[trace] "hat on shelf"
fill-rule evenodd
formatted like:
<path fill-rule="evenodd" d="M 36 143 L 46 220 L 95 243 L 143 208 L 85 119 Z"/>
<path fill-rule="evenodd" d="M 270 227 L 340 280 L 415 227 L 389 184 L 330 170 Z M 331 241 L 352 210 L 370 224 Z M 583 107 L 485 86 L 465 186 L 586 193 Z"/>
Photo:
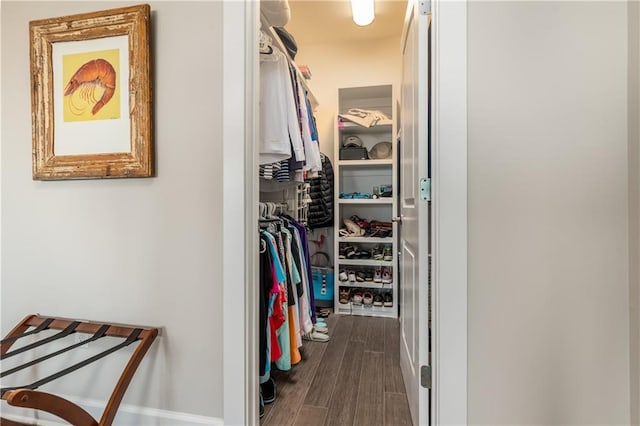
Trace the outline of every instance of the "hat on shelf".
<path fill-rule="evenodd" d="M 362 141 L 358 136 L 354 135 L 349 135 L 344 137 L 343 142 L 343 147 L 360 147 L 363 145 Z"/>
<path fill-rule="evenodd" d="M 374 159 L 386 159 L 391 158 L 392 154 L 392 144 L 389 142 L 379 142 L 370 149 L 369 154 L 369 158 Z"/>

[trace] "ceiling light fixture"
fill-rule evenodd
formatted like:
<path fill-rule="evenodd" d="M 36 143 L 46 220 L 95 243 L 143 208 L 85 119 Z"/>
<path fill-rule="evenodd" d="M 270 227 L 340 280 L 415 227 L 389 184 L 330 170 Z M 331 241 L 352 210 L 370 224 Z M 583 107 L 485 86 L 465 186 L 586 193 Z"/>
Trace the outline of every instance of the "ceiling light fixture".
<path fill-rule="evenodd" d="M 353 20 L 356 24 L 360 26 L 364 26 L 368 25 L 372 23 L 375 17 L 374 6 L 374 0 L 351 0 L 351 3 Z"/>

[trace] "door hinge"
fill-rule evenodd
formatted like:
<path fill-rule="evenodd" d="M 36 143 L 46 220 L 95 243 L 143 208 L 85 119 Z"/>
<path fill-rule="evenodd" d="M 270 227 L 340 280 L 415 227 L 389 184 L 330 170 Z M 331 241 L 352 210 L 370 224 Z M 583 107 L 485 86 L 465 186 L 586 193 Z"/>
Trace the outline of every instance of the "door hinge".
<path fill-rule="evenodd" d="M 419 0 L 419 11 L 421 15 L 430 15 L 431 13 L 431 0 Z"/>
<path fill-rule="evenodd" d="M 431 201 L 431 179 L 429 178 L 424 178 L 420 179 L 420 188 L 421 200 L 426 201 Z"/>
<path fill-rule="evenodd" d="M 421 386 L 428 389 L 431 389 L 432 383 L 431 366 L 429 365 L 423 365 L 425 366 L 421 366 L 421 372 L 420 376 L 421 380 Z"/>

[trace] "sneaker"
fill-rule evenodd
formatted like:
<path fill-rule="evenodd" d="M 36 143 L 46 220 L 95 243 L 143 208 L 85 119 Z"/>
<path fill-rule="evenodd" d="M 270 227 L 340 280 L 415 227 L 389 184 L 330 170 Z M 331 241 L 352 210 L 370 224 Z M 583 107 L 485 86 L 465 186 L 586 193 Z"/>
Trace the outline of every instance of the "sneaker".
<path fill-rule="evenodd" d="M 356 274 L 356 281 L 359 282 L 364 282 L 366 278 L 366 274 L 364 272 L 360 271 L 359 270 Z"/>
<path fill-rule="evenodd" d="M 306 340 L 317 342 L 325 342 L 329 341 L 329 335 L 315 331 L 311 332 L 303 335 L 303 339 Z"/>
<path fill-rule="evenodd" d="M 357 251 L 356 247 L 349 245 L 344 248 L 344 255 L 346 259 L 352 259 L 356 256 L 357 252 Z"/>
<path fill-rule="evenodd" d="M 373 273 L 369 271 L 366 271 L 365 274 L 365 281 L 372 282 L 373 280 Z"/>
<path fill-rule="evenodd" d="M 383 267 L 382 270 L 382 277 L 381 282 L 384 284 L 389 284 L 393 282 L 391 274 L 391 269 L 388 267 Z"/>
<path fill-rule="evenodd" d="M 314 326 L 313 330 L 320 333 L 327 334 L 328 334 L 328 327 L 325 325 L 327 324 L 321 325 L 317 323 Z"/>
<path fill-rule="evenodd" d="M 356 275 L 354 271 L 348 271 L 348 280 L 351 282 L 356 282 Z"/>
<path fill-rule="evenodd" d="M 377 282 L 378 283 L 382 282 L 382 272 L 380 267 L 376 267 L 374 271 L 373 280 L 373 282 Z"/>
<path fill-rule="evenodd" d="M 352 303 L 355 305 L 361 305 L 363 301 L 363 295 L 360 291 L 356 291 L 353 295 L 352 299 Z"/>
<path fill-rule="evenodd" d="M 363 295 L 363 299 L 362 301 L 364 305 L 372 305 L 373 303 L 373 297 L 372 293 L 368 292 L 364 292 Z"/>
<path fill-rule="evenodd" d="M 393 260 L 392 251 L 392 247 L 390 246 L 386 246 L 383 250 L 383 260 L 386 261 L 391 261 Z"/>
<path fill-rule="evenodd" d="M 382 307 L 383 305 L 383 296 L 379 293 L 377 293 L 374 298 L 373 302 L 373 306 L 378 307 Z"/>
<path fill-rule="evenodd" d="M 360 259 L 370 259 L 371 257 L 371 252 L 367 250 L 359 250 L 356 255 L 357 258 Z"/>
<path fill-rule="evenodd" d="M 349 279 L 347 272 L 348 271 L 342 270 L 341 270 L 339 274 L 339 281 L 344 282 L 348 281 Z"/>
<path fill-rule="evenodd" d="M 383 306 L 386 307 L 392 307 L 393 305 L 392 293 L 390 292 L 388 292 L 384 294 L 383 299 Z"/>
<path fill-rule="evenodd" d="M 383 251 L 381 247 L 377 246 L 373 248 L 372 253 L 372 258 L 375 260 L 383 260 Z"/>

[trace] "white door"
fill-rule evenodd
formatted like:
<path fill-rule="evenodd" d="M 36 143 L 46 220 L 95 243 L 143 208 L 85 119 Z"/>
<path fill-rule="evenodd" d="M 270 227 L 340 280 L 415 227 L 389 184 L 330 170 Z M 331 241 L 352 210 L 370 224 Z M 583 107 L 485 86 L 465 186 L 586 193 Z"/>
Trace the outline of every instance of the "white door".
<path fill-rule="evenodd" d="M 428 178 L 429 146 L 429 29 L 430 17 L 420 12 L 418 0 L 409 0 L 408 11 L 403 32 L 402 61 L 400 164 L 400 177 L 399 206 L 400 212 L 399 237 L 400 298 L 399 302 L 401 327 L 400 362 L 412 418 L 414 425 L 429 425 L 429 391 L 421 382 L 421 367 L 429 365 L 429 288 L 428 284 L 429 228 L 429 202 L 422 200 L 420 180 Z"/>

